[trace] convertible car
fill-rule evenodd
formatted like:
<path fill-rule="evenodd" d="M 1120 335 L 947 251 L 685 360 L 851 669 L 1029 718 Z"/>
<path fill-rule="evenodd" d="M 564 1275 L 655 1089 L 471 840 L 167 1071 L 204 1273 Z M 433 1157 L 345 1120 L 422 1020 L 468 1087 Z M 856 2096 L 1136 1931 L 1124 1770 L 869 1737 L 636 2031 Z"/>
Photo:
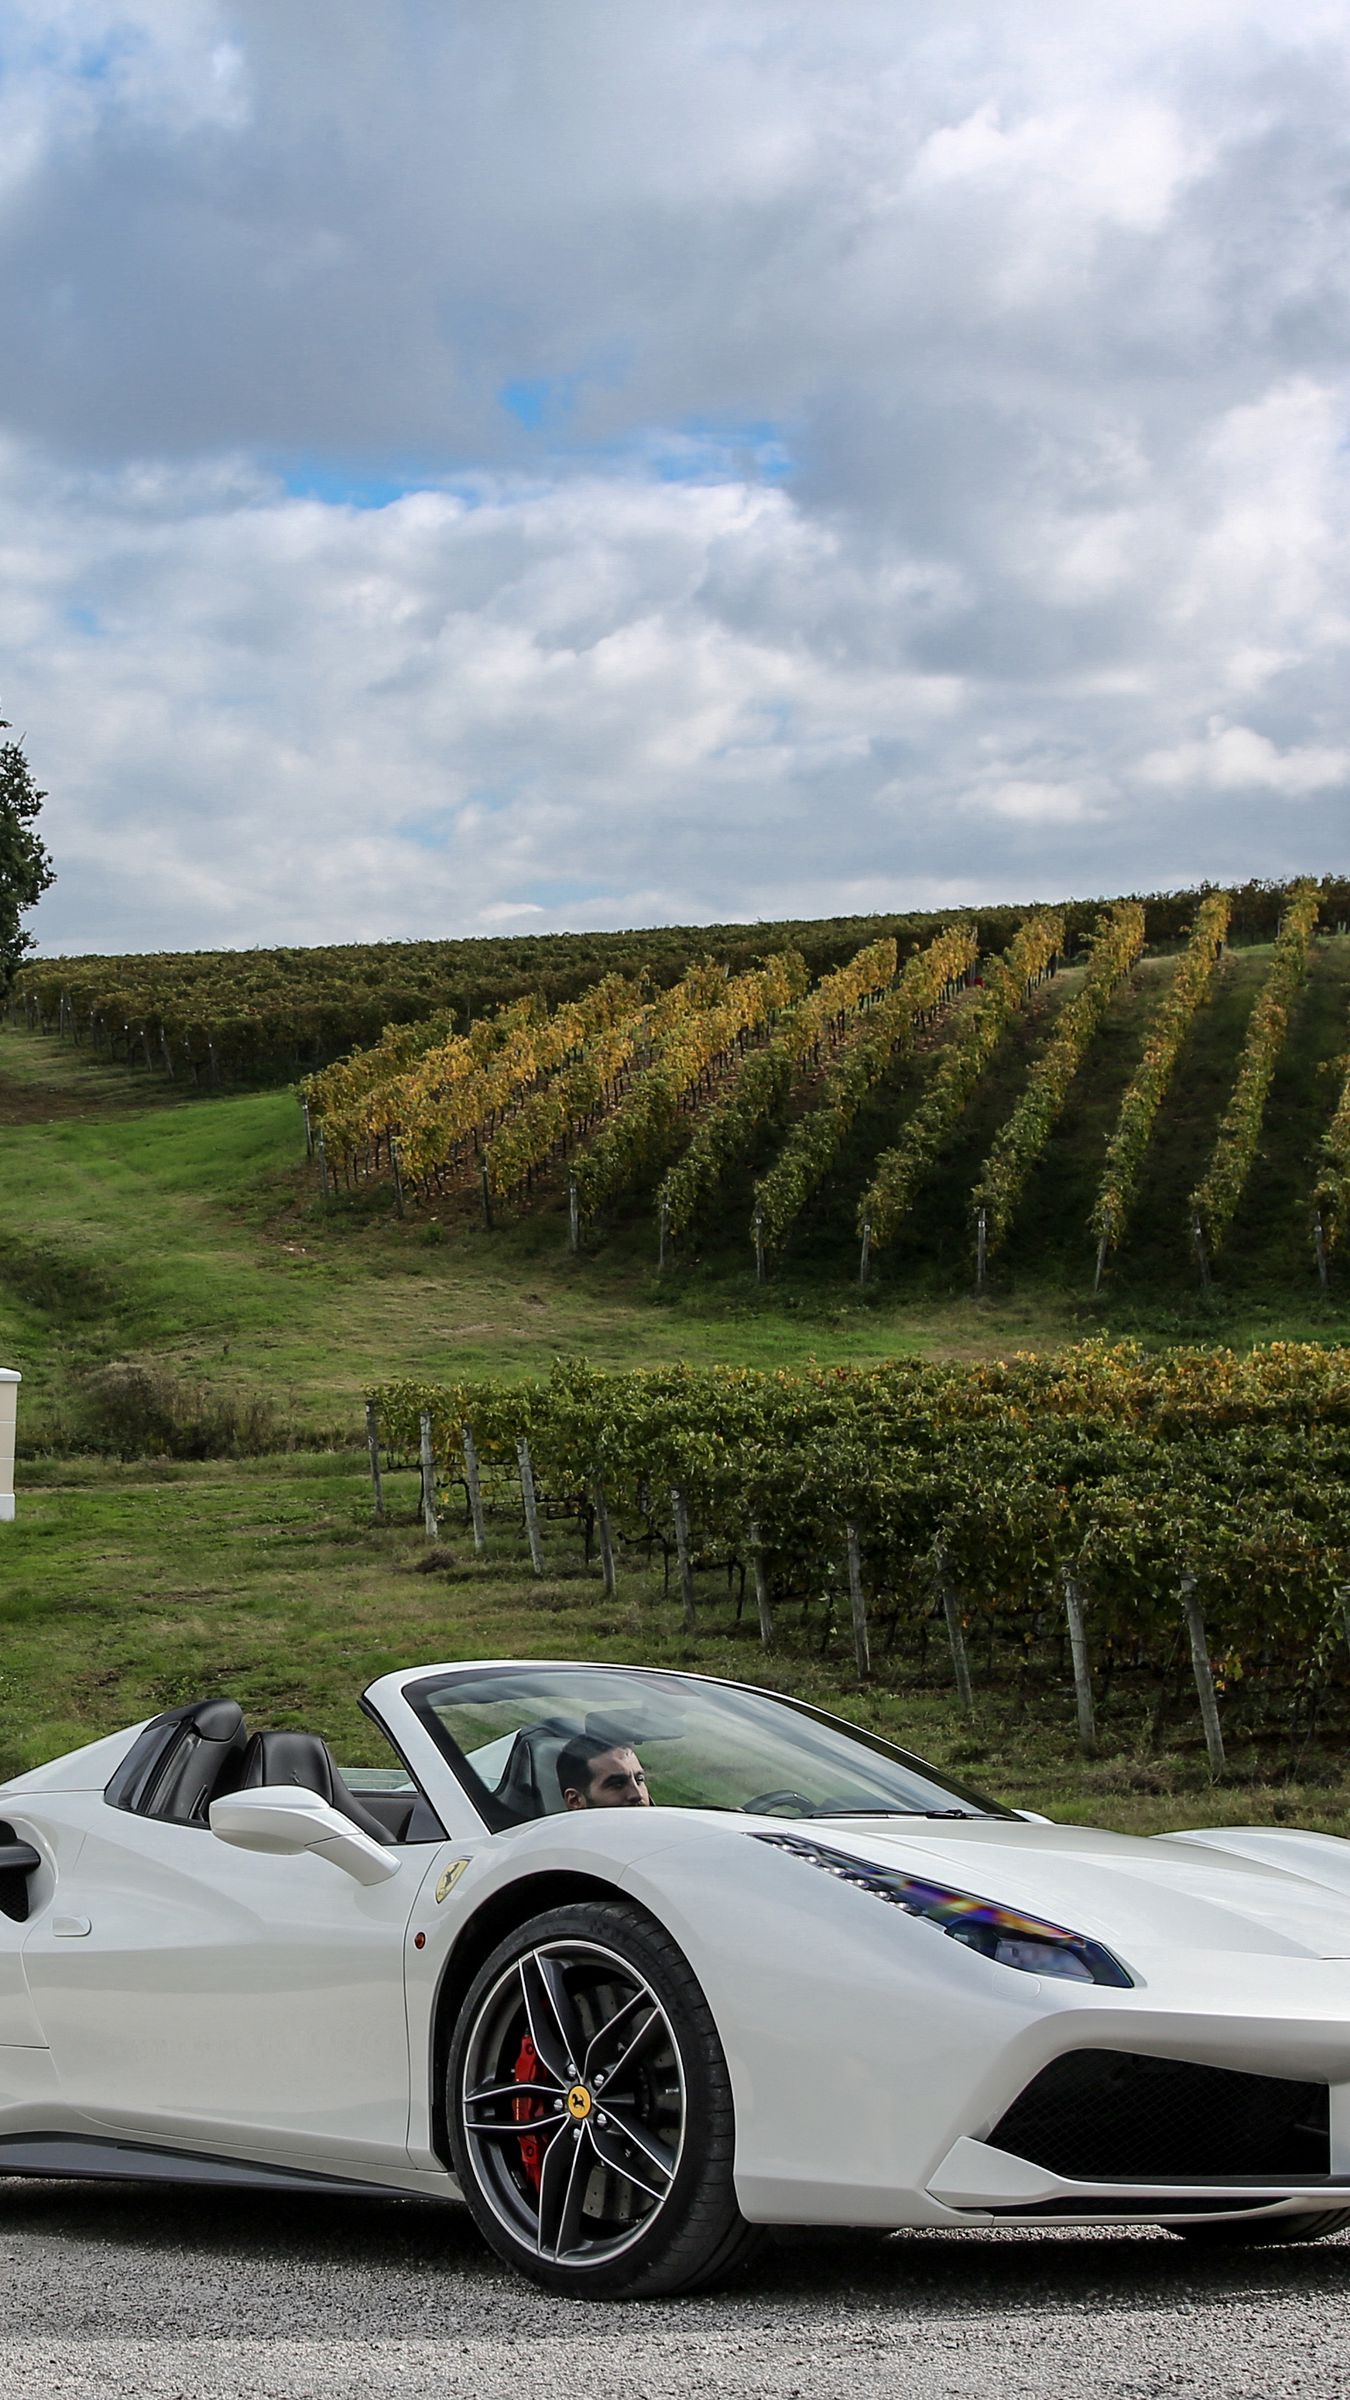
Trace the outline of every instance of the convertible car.
<path fill-rule="evenodd" d="M 685 2291 L 729 2272 L 767 2227 L 1159 2223 L 1194 2240 L 1302 2241 L 1350 2222 L 1350 1842 L 1290 1829 L 1202 1831 L 1141 1840 L 1037 1820 L 959 1787 L 887 1741 L 778 1694 L 691 1675 L 580 1664 L 479 1662 L 393 1672 L 363 1695 L 388 1763 L 341 1770 L 317 1734 L 246 1729 L 238 1704 L 220 1697 L 173 1709 L 0 1786 L 0 2176 L 101 2176 L 463 2200 L 496 2252 L 551 2288 L 604 2297 Z"/>

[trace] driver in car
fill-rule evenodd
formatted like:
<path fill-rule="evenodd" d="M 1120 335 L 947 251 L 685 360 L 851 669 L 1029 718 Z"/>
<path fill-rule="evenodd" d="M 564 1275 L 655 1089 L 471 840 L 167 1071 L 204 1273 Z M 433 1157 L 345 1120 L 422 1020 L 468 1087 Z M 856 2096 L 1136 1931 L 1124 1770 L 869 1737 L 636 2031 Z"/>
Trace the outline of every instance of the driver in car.
<path fill-rule="evenodd" d="M 598 1807 L 647 1807 L 653 1805 L 644 1768 L 632 1747 L 621 1744 L 608 1744 L 594 1736 L 574 1736 L 560 1753 L 556 1767 L 565 1809 L 572 1811 Z"/>

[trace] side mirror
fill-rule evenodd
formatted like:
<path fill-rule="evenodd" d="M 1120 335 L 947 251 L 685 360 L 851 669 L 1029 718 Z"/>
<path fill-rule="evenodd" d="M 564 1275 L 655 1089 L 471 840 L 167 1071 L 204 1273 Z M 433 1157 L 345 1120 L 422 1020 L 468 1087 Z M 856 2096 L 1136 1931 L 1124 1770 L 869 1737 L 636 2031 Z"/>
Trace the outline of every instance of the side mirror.
<path fill-rule="evenodd" d="M 364 1886 L 378 1884 L 398 1873 L 400 1861 L 316 1794 L 294 1785 L 248 1789 L 211 1801 L 208 1813 L 212 1834 L 232 1846 L 271 1855 L 297 1855 L 308 1852 L 327 1859 Z"/>

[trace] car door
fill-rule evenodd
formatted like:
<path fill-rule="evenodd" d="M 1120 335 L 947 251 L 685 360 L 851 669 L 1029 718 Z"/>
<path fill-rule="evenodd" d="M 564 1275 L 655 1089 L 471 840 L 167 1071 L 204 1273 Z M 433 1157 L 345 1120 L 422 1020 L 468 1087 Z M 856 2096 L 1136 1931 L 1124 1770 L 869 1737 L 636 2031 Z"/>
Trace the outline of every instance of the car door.
<path fill-rule="evenodd" d="M 66 2103 L 120 2133 L 173 2144 L 308 2162 L 406 2160 L 410 2088 L 403 1966 L 411 1913 L 433 1849 L 422 1843 L 396 1850 L 401 1871 L 375 1886 L 362 1886 L 330 1862 L 312 1855 L 274 1856 L 232 1848 L 201 1827 L 143 1818 L 103 1802 L 50 1908 L 30 1927 L 23 1951 L 27 1980 Z"/>

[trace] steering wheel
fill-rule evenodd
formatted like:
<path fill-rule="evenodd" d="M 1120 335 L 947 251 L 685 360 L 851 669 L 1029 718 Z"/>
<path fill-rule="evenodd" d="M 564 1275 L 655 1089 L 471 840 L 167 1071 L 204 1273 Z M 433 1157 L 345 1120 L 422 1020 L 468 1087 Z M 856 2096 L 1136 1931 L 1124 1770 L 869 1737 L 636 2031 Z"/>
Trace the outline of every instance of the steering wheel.
<path fill-rule="evenodd" d="M 816 1804 L 799 1791 L 789 1788 L 776 1788 L 758 1795 L 742 1804 L 742 1813 L 763 1814 L 787 1813 L 808 1816 L 813 1814 Z"/>

